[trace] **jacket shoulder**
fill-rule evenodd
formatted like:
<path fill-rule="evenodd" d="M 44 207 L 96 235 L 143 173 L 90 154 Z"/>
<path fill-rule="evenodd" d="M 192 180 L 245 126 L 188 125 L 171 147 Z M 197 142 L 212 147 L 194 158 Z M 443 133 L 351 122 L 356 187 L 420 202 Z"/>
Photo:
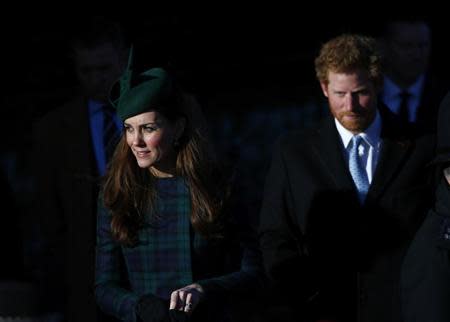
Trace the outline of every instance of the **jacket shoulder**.
<path fill-rule="evenodd" d="M 38 135 L 56 129 L 63 127 L 65 120 L 79 120 L 81 115 L 83 114 L 83 109 L 86 109 L 87 107 L 85 99 L 81 97 L 76 97 L 64 104 L 52 110 L 38 119 L 34 121 L 33 128 L 34 133 Z"/>
<path fill-rule="evenodd" d="M 309 129 L 299 130 L 292 131 L 282 135 L 278 138 L 277 145 L 281 150 L 286 151 L 300 148 L 300 149 L 310 142 L 310 141 L 318 132 L 318 128 L 313 128 Z"/>

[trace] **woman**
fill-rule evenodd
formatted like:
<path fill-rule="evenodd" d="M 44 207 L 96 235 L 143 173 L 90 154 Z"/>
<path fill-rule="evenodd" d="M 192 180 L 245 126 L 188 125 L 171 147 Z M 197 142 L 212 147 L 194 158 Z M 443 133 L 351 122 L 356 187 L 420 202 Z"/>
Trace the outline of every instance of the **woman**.
<path fill-rule="evenodd" d="M 252 247 L 244 248 L 244 256 L 233 273 L 226 270 L 234 257 L 230 255 L 236 248 L 237 232 L 242 228 L 228 210 L 228 186 L 208 148 L 208 143 L 199 124 L 198 110 L 191 104 L 191 100 L 178 89 L 165 70 L 155 67 L 134 78 L 129 70 L 122 78 L 120 85 L 120 96 L 114 105 L 124 125 L 124 133 L 117 147 L 109 168 L 99 203 L 97 235 L 96 299 L 102 310 L 124 321 L 161 321 L 170 314 L 173 318 L 183 318 L 192 313 L 192 320 L 220 321 L 226 318 L 225 295 L 255 290 L 260 282 L 259 257 Z"/>

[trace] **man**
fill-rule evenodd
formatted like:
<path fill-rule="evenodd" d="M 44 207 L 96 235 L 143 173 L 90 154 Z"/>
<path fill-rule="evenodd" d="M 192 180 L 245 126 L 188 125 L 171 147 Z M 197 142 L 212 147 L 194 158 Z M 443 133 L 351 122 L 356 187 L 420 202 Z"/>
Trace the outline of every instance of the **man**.
<path fill-rule="evenodd" d="M 416 135 L 401 125 L 389 111 L 378 104 L 377 97 L 382 81 L 380 59 L 373 39 L 356 35 L 342 35 L 325 43 L 315 61 L 317 78 L 329 105 L 331 116 L 323 121 L 318 128 L 285 136 L 278 144 L 266 182 L 260 221 L 260 241 L 267 273 L 284 296 L 285 304 L 293 308 L 300 321 L 368 321 L 401 322 L 399 286 L 400 264 L 405 250 L 422 219 L 428 204 L 429 187 L 426 182 L 425 167 L 432 157 L 433 145 L 429 138 Z"/>
<path fill-rule="evenodd" d="M 425 130 L 430 132 L 436 130 L 436 120 L 439 103 L 445 93 L 444 88 L 438 79 L 430 74 L 429 65 L 431 49 L 431 29 L 424 19 L 411 18 L 390 20 L 385 24 L 384 33 L 381 39 L 381 45 L 383 49 L 385 69 L 384 85 L 380 97 L 384 104 L 392 111 L 409 122 L 416 123 Z"/>
<path fill-rule="evenodd" d="M 433 163 L 437 169 L 439 178 L 435 203 L 428 213 L 426 218 L 414 238 L 404 260 L 402 270 L 402 305 L 406 322 L 412 321 L 417 322 L 445 322 L 450 321 L 450 201 L 450 132 L 449 128 L 450 120 L 450 92 L 443 101 L 439 110 L 438 123 L 437 154 Z"/>
<path fill-rule="evenodd" d="M 107 162 L 114 148 L 120 133 L 120 124 L 108 107 L 109 91 L 112 85 L 122 74 L 126 65 L 127 55 L 123 36 L 119 26 L 103 18 L 96 17 L 84 25 L 71 42 L 72 56 L 76 72 L 81 88 L 81 94 L 62 107 L 53 111 L 44 117 L 36 126 L 35 136 L 36 196 L 36 210 L 39 217 L 42 234 L 41 247 L 40 278 L 46 290 L 44 298 L 48 305 L 47 310 L 54 311 L 62 311 L 67 321 L 96 321 L 96 307 L 93 295 L 96 207 L 99 182 L 98 178 L 104 174 Z"/>

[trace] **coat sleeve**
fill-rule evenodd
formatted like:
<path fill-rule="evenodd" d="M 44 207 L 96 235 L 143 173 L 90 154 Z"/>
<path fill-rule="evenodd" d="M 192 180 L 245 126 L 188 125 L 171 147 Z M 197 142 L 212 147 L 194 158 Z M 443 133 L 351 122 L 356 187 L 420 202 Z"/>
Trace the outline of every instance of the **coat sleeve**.
<path fill-rule="evenodd" d="M 197 281 L 204 289 L 206 293 L 226 294 L 230 295 L 247 294 L 259 294 L 264 289 L 266 282 L 262 264 L 262 257 L 258 245 L 257 236 L 253 221 L 254 219 L 245 202 L 242 198 L 241 187 L 238 183 L 236 173 L 233 174 L 230 185 L 230 190 L 225 210 L 228 215 L 226 220 L 225 229 L 225 253 L 224 270 L 229 273 L 210 278 L 207 278 Z"/>
<path fill-rule="evenodd" d="M 274 152 L 270 168 L 266 179 L 262 205 L 260 214 L 259 233 L 259 239 L 265 271 L 274 289 L 280 292 L 281 297 L 289 299 L 296 299 L 296 305 L 303 299 L 311 298 L 316 292 L 311 272 L 311 264 L 309 259 L 307 246 L 302 232 L 303 228 L 299 226 L 296 219 L 297 213 L 295 212 L 291 189 L 291 179 L 286 166 L 286 159 L 284 155 L 282 138 L 278 143 Z"/>
<path fill-rule="evenodd" d="M 136 321 L 135 309 L 139 299 L 138 295 L 122 287 L 123 282 L 121 278 L 121 262 L 123 259 L 123 255 L 120 244 L 113 239 L 110 226 L 111 224 L 111 215 L 103 205 L 100 198 L 98 203 L 96 261 L 95 297 L 98 304 L 105 313 L 112 315 L 123 321 L 132 322 Z"/>
<path fill-rule="evenodd" d="M 65 236 L 67 232 L 67 223 L 65 219 L 62 197 L 58 182 L 60 179 L 57 165 L 58 159 L 54 158 L 52 133 L 57 133 L 56 122 L 44 120 L 34 124 L 33 133 L 33 149 L 35 158 L 33 163 L 35 192 L 33 198 L 33 208 L 36 214 L 31 220 L 34 228 L 32 232 L 32 250 L 31 270 L 34 277 L 42 288 L 44 294 L 43 298 L 45 309 L 51 311 L 63 311 L 67 291 L 64 287 L 66 265 Z"/>
<path fill-rule="evenodd" d="M 438 188 L 436 194 L 436 206 L 434 210 L 439 219 L 440 225 L 439 229 L 438 248 L 442 249 L 442 251 L 447 252 L 447 259 L 450 260 L 450 203 L 450 186 L 443 178 Z"/>
<path fill-rule="evenodd" d="M 450 275 L 450 187 L 442 180 L 437 189 L 435 206 L 429 212 L 410 245 L 403 262 L 401 280 L 402 307 L 405 321 L 449 321 L 450 315 Z"/>
<path fill-rule="evenodd" d="M 206 293 L 217 293 L 233 295 L 234 294 L 240 294 L 252 292 L 257 293 L 263 289 L 265 285 L 265 278 L 262 266 L 261 254 L 257 246 L 256 238 L 255 240 L 250 233 L 244 238 L 240 238 L 239 243 L 241 260 L 239 269 L 231 273 L 198 281 L 196 282 L 201 285 Z"/>

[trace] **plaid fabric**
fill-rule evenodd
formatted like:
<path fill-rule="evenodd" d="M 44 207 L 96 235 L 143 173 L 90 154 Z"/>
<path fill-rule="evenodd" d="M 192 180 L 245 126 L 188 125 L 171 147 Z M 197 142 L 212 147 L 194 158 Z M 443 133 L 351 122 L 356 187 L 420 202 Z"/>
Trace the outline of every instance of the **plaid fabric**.
<path fill-rule="evenodd" d="M 189 191 L 182 179 L 169 179 L 158 180 L 157 189 L 159 194 L 158 207 L 158 219 L 154 219 L 152 222 L 148 221 L 139 233 L 139 244 L 133 248 L 122 248 L 126 261 L 128 275 L 133 277 L 130 281 L 132 289 L 139 294 L 151 293 L 168 300 L 172 291 L 192 283 L 190 239 L 190 213 L 191 209 Z"/>
<path fill-rule="evenodd" d="M 172 291 L 195 282 L 203 286 L 204 290 L 212 296 L 220 294 L 225 295 L 248 293 L 254 294 L 260 291 L 265 281 L 260 254 L 257 248 L 257 239 L 248 230 L 244 223 L 228 223 L 237 236 L 223 241 L 220 246 L 214 241 L 207 240 L 198 234 L 190 234 L 190 214 L 191 208 L 189 190 L 182 178 L 177 179 L 160 179 L 157 184 L 159 199 L 157 206 L 159 220 L 147 221 L 139 234 L 139 244 L 133 248 L 122 246 L 112 239 L 110 226 L 111 216 L 99 199 L 97 235 L 96 299 L 102 310 L 124 321 L 135 321 L 135 307 L 141 296 L 150 293 L 168 299 Z M 213 310 L 216 315 L 225 317 L 226 303 L 218 302 Z M 194 261 L 191 254 L 195 254 L 196 268 L 201 268 L 202 272 L 197 272 L 197 280 L 193 280 L 192 266 Z M 125 281 L 122 273 L 122 262 L 125 262 L 127 277 Z M 237 259 L 238 266 L 230 265 L 233 259 Z M 234 217 L 241 218 L 243 214 L 234 213 Z M 123 287 L 124 282 L 129 283 L 129 287 Z M 232 253 L 238 249 L 238 257 Z"/>
<path fill-rule="evenodd" d="M 172 291 L 192 283 L 190 239 L 190 202 L 189 191 L 182 178 L 170 178 L 157 181 L 158 198 L 157 207 L 158 211 L 157 218 L 150 221 L 150 215 L 138 235 L 139 241 L 135 247 L 123 247 L 112 239 L 110 226 L 111 216 L 101 203 L 99 204 L 98 221 L 96 271 L 96 294 L 97 302 L 104 311 L 126 321 L 135 321 L 134 309 L 138 300 L 142 295 L 150 293 L 168 299 Z M 120 264 L 124 260 L 131 290 L 119 287 L 123 282 L 120 277 Z"/>

